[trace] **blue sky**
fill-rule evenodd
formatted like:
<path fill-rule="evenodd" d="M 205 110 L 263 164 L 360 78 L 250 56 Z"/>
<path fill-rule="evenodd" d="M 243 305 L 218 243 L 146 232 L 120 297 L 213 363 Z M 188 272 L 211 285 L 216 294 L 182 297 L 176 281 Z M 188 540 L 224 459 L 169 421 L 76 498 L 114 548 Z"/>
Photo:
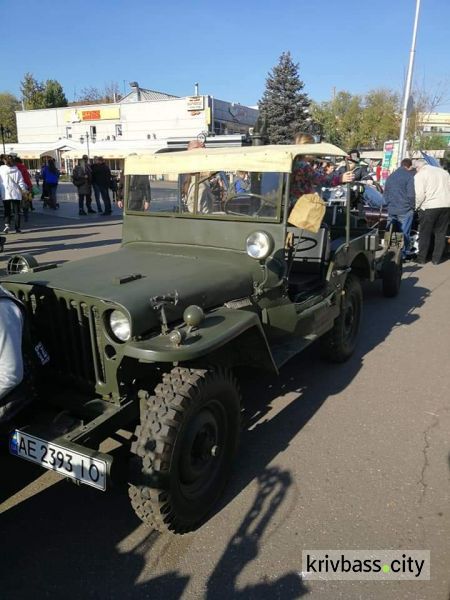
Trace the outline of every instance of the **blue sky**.
<path fill-rule="evenodd" d="M 61 82 L 69 100 L 85 86 L 102 87 L 106 82 L 117 81 L 122 89 L 125 82 L 136 80 L 143 87 L 180 95 L 192 95 L 194 82 L 199 82 L 201 92 L 223 99 L 255 105 L 264 90 L 266 75 L 283 51 L 290 51 L 295 61 L 300 63 L 300 74 L 305 83 L 305 89 L 315 101 L 330 99 L 334 87 L 359 94 L 381 86 L 401 91 L 407 68 L 416 0 L 379 0 L 375 2 L 322 0 L 229 0 L 222 2 L 199 0 L 98 0 L 94 2 L 76 1 L 23 0 L 13 13 L 19 20 L 15 25 L 3 23 L 0 41 L 3 53 L 0 81 L 0 90 L 19 94 L 21 77 L 28 70 L 39 79 L 55 78 Z M 432 90 L 441 82 L 446 82 L 450 93 L 449 35 L 450 31 L 450 0 L 423 0 L 417 44 L 415 80 Z M 439 110 L 450 110 L 450 98 Z"/>

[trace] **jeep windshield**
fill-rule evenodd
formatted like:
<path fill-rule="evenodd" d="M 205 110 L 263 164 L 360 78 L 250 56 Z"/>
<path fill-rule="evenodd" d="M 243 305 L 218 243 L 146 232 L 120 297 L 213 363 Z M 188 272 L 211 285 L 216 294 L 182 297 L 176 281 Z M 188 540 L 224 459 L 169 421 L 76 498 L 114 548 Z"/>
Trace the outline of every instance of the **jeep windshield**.
<path fill-rule="evenodd" d="M 151 216 L 165 216 L 205 218 L 213 219 L 279 221 L 281 217 L 281 202 L 283 191 L 284 174 L 279 172 L 255 172 L 234 170 L 228 171 L 198 172 L 154 175 L 132 174 L 127 175 L 125 183 L 126 211 Z"/>

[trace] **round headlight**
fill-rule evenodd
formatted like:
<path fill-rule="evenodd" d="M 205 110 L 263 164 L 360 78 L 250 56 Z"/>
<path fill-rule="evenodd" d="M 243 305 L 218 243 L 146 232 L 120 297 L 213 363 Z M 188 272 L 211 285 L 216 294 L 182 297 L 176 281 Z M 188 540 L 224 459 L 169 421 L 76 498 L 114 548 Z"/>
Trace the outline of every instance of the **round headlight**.
<path fill-rule="evenodd" d="M 24 254 L 20 255 L 15 255 L 11 257 L 8 261 L 7 266 L 7 274 L 14 274 L 28 272 L 34 267 L 38 266 L 38 262 L 32 255 L 28 254 Z"/>
<path fill-rule="evenodd" d="M 113 310 L 110 315 L 109 320 L 109 324 L 112 332 L 117 339 L 123 342 L 130 340 L 131 330 L 130 322 L 128 318 L 124 313 L 119 310 Z"/>
<path fill-rule="evenodd" d="M 246 244 L 246 250 L 248 255 L 252 258 L 260 260 L 267 258 L 271 252 L 273 248 L 273 240 L 271 236 L 264 232 L 254 232 L 247 237 Z"/>

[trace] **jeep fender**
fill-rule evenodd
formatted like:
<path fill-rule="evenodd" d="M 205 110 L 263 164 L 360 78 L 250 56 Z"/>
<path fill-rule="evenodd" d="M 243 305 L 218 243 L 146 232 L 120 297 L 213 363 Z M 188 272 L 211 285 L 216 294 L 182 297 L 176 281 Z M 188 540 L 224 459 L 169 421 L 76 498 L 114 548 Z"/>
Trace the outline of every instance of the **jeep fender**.
<path fill-rule="evenodd" d="M 145 340 L 133 341 L 127 344 L 124 350 L 124 356 L 146 363 L 182 363 L 195 361 L 203 357 L 212 355 L 221 362 L 221 354 L 224 361 L 233 366 L 252 363 L 257 366 L 278 372 L 263 329 L 257 314 L 249 311 L 224 308 L 220 308 L 206 314 L 205 319 L 196 330 L 189 332 L 186 325 L 177 328 L 185 337 L 179 345 L 172 344 L 168 335 L 161 334 Z"/>

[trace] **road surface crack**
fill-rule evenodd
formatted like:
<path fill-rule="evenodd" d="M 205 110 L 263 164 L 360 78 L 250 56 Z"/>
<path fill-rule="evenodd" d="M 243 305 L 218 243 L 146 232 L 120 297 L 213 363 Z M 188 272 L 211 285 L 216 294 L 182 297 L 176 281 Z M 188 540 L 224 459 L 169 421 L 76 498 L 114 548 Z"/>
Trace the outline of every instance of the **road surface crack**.
<path fill-rule="evenodd" d="M 440 418 L 439 413 L 442 411 L 449 411 L 449 406 L 443 406 L 434 412 L 429 414 L 433 415 L 432 421 L 423 433 L 424 443 L 422 450 L 423 458 L 423 464 L 420 477 L 418 483 L 421 487 L 421 495 L 419 503 L 421 505 L 423 504 L 428 487 L 425 478 L 426 472 L 430 464 L 428 453 L 430 445 L 432 430 L 438 426 Z"/>

